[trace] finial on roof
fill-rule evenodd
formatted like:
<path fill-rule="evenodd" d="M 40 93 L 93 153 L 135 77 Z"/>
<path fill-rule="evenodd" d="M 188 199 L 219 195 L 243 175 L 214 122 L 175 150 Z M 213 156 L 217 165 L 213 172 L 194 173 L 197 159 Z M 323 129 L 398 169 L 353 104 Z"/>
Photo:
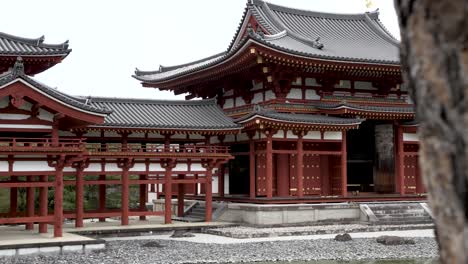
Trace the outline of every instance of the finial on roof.
<path fill-rule="evenodd" d="M 24 74 L 24 66 L 22 57 L 18 56 L 16 61 L 11 71 L 12 71 L 12 73 L 16 75 L 20 75 Z"/>
<path fill-rule="evenodd" d="M 63 49 L 68 49 L 69 45 L 69 40 L 66 40 L 62 45 Z"/>
<path fill-rule="evenodd" d="M 321 49 L 324 47 L 323 43 L 318 42 L 320 41 L 320 37 L 318 37 L 314 40 L 316 41 L 312 41 L 312 45 L 314 48 Z"/>
<path fill-rule="evenodd" d="M 45 38 L 45 36 L 43 35 L 37 39 L 37 41 L 36 45 L 38 46 L 44 42 Z"/>

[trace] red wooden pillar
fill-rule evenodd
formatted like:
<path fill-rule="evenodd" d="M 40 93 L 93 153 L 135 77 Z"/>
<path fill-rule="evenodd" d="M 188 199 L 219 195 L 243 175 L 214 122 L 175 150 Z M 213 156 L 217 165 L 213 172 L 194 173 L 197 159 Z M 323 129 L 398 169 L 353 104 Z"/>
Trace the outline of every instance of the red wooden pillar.
<path fill-rule="evenodd" d="M 184 204 L 185 188 L 185 184 L 179 182 L 177 191 L 178 191 L 177 199 L 178 205 L 177 216 L 179 217 L 183 217 L 184 215 Z M 184 179 L 184 174 L 179 174 L 178 177 L 180 179 Z"/>
<path fill-rule="evenodd" d="M 199 193 L 198 186 L 199 188 L 199 183 L 197 183 L 199 182 L 195 183 L 194 195 L 198 195 Z M 198 180 L 199 179 L 199 175 L 197 174 L 194 175 L 195 180 Z"/>
<path fill-rule="evenodd" d="M 76 179 L 75 192 L 76 208 L 76 212 L 75 227 L 80 228 L 78 227 L 83 227 L 84 204 L 83 202 L 84 184 L 84 169 L 85 167 L 84 162 L 80 162 L 75 166 L 74 166 L 76 170 Z"/>
<path fill-rule="evenodd" d="M 165 200 L 165 224 L 170 224 L 172 221 L 172 170 L 175 166 L 175 162 L 172 160 L 164 160 L 161 165 L 165 170 L 165 180 L 164 184 Z"/>
<path fill-rule="evenodd" d="M 146 204 L 147 200 L 148 192 L 147 184 L 140 184 L 139 187 L 139 207 L 140 211 L 146 211 Z M 139 175 L 139 177 L 140 180 L 145 180 L 147 179 L 147 175 L 143 174 Z M 146 216 L 143 215 L 139 217 L 139 220 L 146 220 Z"/>
<path fill-rule="evenodd" d="M 9 214 L 11 217 L 15 217 L 17 216 L 18 198 L 18 189 L 17 187 L 14 187 L 10 188 L 10 210 Z M 16 182 L 17 180 L 17 176 L 11 176 L 10 179 L 12 182 Z"/>
<path fill-rule="evenodd" d="M 131 160 L 127 159 L 124 161 L 118 166 L 122 168 L 121 183 L 121 193 L 122 191 L 121 200 L 121 225 L 128 225 L 129 223 L 129 175 L 130 161 Z"/>
<path fill-rule="evenodd" d="M 48 214 L 48 187 L 41 187 L 39 191 L 39 212 L 40 216 L 47 216 Z M 39 223 L 39 233 L 47 233 L 47 223 Z M 43 182 L 47 182 L 48 180 L 48 176 L 43 175 L 41 176 L 40 177 L 40 181 Z"/>
<path fill-rule="evenodd" d="M 345 197 L 347 196 L 347 142 L 346 131 L 342 131 L 342 136 L 341 155 L 341 176 L 342 196 Z"/>
<path fill-rule="evenodd" d="M 267 130 L 266 153 L 266 197 L 270 199 L 272 198 L 273 194 L 273 189 L 272 191 L 273 185 L 273 162 L 272 141 L 272 132 Z"/>
<path fill-rule="evenodd" d="M 27 187 L 26 200 L 26 213 L 28 217 L 34 217 L 35 211 L 35 188 L 33 187 Z M 26 230 L 33 230 L 34 228 L 34 223 L 27 223 L 26 226 Z M 28 182 L 34 182 L 34 176 L 28 176 L 27 179 Z"/>
<path fill-rule="evenodd" d="M 65 161 L 63 155 L 57 162 L 55 170 L 56 170 L 54 182 L 55 187 L 54 192 L 54 237 L 62 237 L 63 217 L 63 191 L 64 187 L 63 182 L 63 170 Z"/>
<path fill-rule="evenodd" d="M 249 140 L 249 195 L 250 199 L 255 199 L 256 195 L 256 188 L 255 184 L 256 182 L 255 176 L 256 177 L 255 169 L 256 164 L 255 147 L 255 143 L 253 137 L 250 137 Z"/>
<path fill-rule="evenodd" d="M 405 195 L 404 171 L 404 165 L 405 167 L 404 160 L 404 151 L 403 132 L 403 128 L 400 126 L 398 126 L 397 131 L 397 154 L 398 162 L 395 163 L 399 165 L 396 169 L 397 175 L 397 183 L 396 181 L 397 190 L 399 190 L 400 195 Z"/>
<path fill-rule="evenodd" d="M 206 173 L 205 194 L 205 221 L 207 222 L 211 222 L 212 220 L 212 172 L 214 165 L 210 162 L 205 166 L 206 168 Z"/>
<path fill-rule="evenodd" d="M 296 155 L 297 161 L 297 196 L 299 197 L 303 197 L 304 190 L 303 186 L 304 179 L 303 174 L 304 170 L 303 165 L 303 137 L 302 133 L 298 133 L 297 148 L 297 157 Z"/>

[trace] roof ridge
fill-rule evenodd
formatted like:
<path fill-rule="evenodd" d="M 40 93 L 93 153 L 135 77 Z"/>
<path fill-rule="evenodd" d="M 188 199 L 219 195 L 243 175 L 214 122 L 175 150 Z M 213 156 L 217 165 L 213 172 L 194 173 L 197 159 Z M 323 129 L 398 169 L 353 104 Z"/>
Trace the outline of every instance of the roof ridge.
<path fill-rule="evenodd" d="M 196 100 L 170 100 L 158 99 L 136 98 L 113 97 L 98 97 L 88 96 L 84 98 L 91 100 L 91 102 L 107 102 L 130 103 L 153 104 L 161 104 L 178 105 L 182 104 L 187 105 L 205 105 L 216 104 L 215 98 Z"/>
<path fill-rule="evenodd" d="M 367 12 L 363 13 L 336 13 L 313 10 L 302 9 L 289 7 L 271 3 L 263 0 L 250 0 L 253 5 L 257 5 L 261 6 L 265 3 L 270 9 L 274 9 L 274 11 L 289 13 L 298 15 L 311 16 L 327 18 L 338 19 L 364 19 L 364 15 L 367 13 L 374 18 L 374 17 L 378 16 L 378 11 Z"/>
<path fill-rule="evenodd" d="M 6 38 L 13 41 L 21 42 L 25 44 L 31 45 L 44 48 L 51 48 L 62 49 L 67 50 L 69 45 L 69 40 L 66 40 L 65 42 L 57 44 L 48 44 L 44 43 L 45 37 L 44 35 L 38 38 L 29 38 L 21 37 L 9 34 L 2 32 L 0 32 L 0 38 Z"/>

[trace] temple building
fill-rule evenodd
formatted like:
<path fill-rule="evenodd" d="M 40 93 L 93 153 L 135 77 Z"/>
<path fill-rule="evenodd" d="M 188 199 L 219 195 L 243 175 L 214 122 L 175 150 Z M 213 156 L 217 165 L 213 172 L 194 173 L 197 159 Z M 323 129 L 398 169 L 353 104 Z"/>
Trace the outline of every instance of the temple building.
<path fill-rule="evenodd" d="M 378 18 L 378 12 L 358 14 L 332 14 L 287 8 L 258 0 L 248 0 L 241 22 L 226 51 L 201 60 L 176 66 L 161 66 L 155 71 L 136 70 L 134 77 L 145 87 L 188 94 L 185 101 L 70 96 L 35 80 L 32 76 L 60 63 L 71 51 L 66 43 L 53 45 L 44 43 L 44 38 L 28 39 L 0 33 L 0 189 L 9 190 L 9 212 L 1 212 L 0 224 L 26 224 L 26 230 L 39 223 L 39 232 L 46 233 L 48 225 L 54 225 L 54 236 L 62 236 L 63 219 L 74 219 L 76 228 L 82 227 L 85 219 L 119 217 L 122 225 L 129 225 L 129 217 L 136 216 L 143 220 L 148 216 L 161 215 L 168 224 L 174 216 L 183 217 L 185 199 L 203 200 L 205 209 L 204 221 L 212 221 L 212 200 L 249 203 L 307 203 L 404 200 L 424 199 L 424 189 L 417 164 L 418 140 L 416 135 L 417 125 L 414 121 L 414 107 L 402 82 L 398 41 L 387 31 Z M 85 209 L 84 202 L 85 187 L 96 186 L 98 204 L 92 209 Z M 110 208 L 108 202 L 109 187 L 116 187 L 120 190 L 120 208 Z M 63 204 L 64 193 L 71 190 L 75 193 L 74 206 L 66 209 Z M 130 206 L 130 186 L 138 186 L 138 206 Z M 162 210 L 147 210 L 146 203 L 163 197 Z M 20 189 L 26 192 L 25 210 L 20 210 L 18 204 Z M 53 190 L 53 208 L 49 208 L 48 193 Z M 177 210 L 173 213 L 171 198 L 177 198 Z"/>

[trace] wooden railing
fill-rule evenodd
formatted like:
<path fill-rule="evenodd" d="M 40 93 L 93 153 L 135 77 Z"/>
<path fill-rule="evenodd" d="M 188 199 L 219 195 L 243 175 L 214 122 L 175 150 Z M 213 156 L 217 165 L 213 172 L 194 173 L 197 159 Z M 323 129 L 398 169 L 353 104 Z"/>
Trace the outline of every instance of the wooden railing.
<path fill-rule="evenodd" d="M 84 148 L 83 139 L 62 139 L 55 141 L 50 138 L 0 138 L 0 150 L 7 151 L 21 150 L 22 151 L 40 151 L 54 149 L 54 150 L 65 149 L 74 149 L 79 150 Z"/>
<path fill-rule="evenodd" d="M 89 152 L 93 153 L 116 152 L 144 153 L 178 153 L 182 154 L 209 153 L 225 154 L 229 153 L 229 147 L 225 146 L 207 145 L 172 145 L 168 146 L 160 145 L 153 145 L 135 144 L 131 143 L 127 144 L 114 143 L 104 144 L 94 144 L 86 144 L 86 148 Z"/>
<path fill-rule="evenodd" d="M 182 145 L 174 144 L 166 147 L 164 144 L 156 144 L 152 143 L 147 144 L 133 143 L 124 144 L 120 143 L 87 143 L 84 138 L 76 139 L 61 139 L 57 141 L 54 141 L 50 138 L 0 138 L 0 151 L 9 152 L 13 151 L 30 152 L 53 151 L 77 151 L 88 152 L 91 154 L 96 155 L 108 153 L 122 153 L 124 152 L 129 154 L 134 153 L 147 154 L 151 153 L 156 154 L 204 154 L 229 154 L 229 147 L 225 146 L 207 145 L 198 145 L 188 144 Z"/>

